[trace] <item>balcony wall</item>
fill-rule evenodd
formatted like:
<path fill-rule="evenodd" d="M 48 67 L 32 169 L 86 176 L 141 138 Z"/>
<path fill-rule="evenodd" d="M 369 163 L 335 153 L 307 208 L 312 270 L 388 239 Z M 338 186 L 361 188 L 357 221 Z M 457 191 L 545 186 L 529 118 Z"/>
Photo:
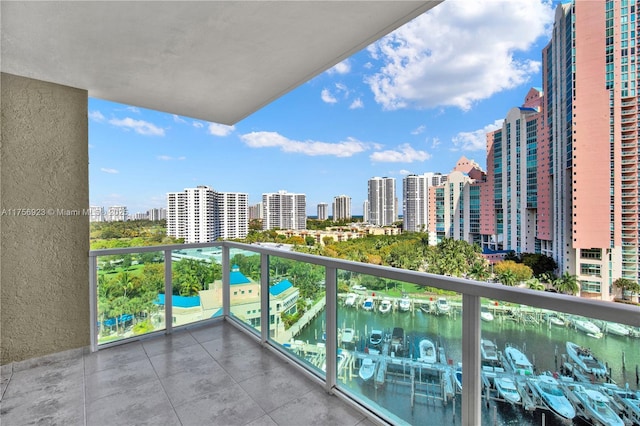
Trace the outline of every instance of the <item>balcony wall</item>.
<path fill-rule="evenodd" d="M 87 91 L 3 73 L 1 77 L 1 97 L 0 224 L 0 365 L 8 363 L 89 345 L 89 291 L 88 284 L 89 217 L 80 213 L 88 207 L 88 150 Z"/>

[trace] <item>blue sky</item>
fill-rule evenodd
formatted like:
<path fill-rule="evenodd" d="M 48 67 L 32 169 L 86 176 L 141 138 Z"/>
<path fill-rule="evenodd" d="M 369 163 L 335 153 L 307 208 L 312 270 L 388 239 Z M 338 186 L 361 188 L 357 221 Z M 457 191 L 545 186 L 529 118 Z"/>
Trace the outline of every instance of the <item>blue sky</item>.
<path fill-rule="evenodd" d="M 161 112 L 89 98 L 90 204 L 99 206 L 126 205 L 130 213 L 143 212 L 150 208 L 166 206 L 166 193 L 200 185 L 209 185 L 218 191 L 248 193 L 251 205 L 260 202 L 262 194 L 281 190 L 307 194 L 307 214 L 315 215 L 318 202 L 332 203 L 334 196 L 345 194 L 352 198 L 352 214 L 361 216 L 363 203 L 367 197 L 367 180 L 375 176 L 395 177 L 400 210 L 402 197 L 402 178 L 408 173 L 449 172 L 462 155 L 486 167 L 485 133 L 497 128 L 510 108 L 521 105 L 528 89 L 541 86 L 541 50 L 548 43 L 554 12 L 552 2 L 542 0 L 480 0 L 472 2 L 448 0 L 435 8 L 231 127 Z"/>

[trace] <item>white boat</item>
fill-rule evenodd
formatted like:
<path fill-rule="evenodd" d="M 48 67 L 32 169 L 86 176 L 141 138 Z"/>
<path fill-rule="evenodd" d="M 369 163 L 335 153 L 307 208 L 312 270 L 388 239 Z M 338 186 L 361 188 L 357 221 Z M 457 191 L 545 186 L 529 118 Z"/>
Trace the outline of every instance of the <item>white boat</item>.
<path fill-rule="evenodd" d="M 496 365 L 500 363 L 497 347 L 493 342 L 487 339 L 481 339 L 481 354 L 483 363 L 486 364 Z"/>
<path fill-rule="evenodd" d="M 621 336 L 628 336 L 630 333 L 630 329 L 624 325 L 618 323 L 610 322 L 606 322 L 604 326 L 604 328 L 607 333 L 616 335 Z"/>
<path fill-rule="evenodd" d="M 459 367 L 455 370 L 454 375 L 454 379 L 456 383 L 456 386 L 459 392 L 463 391 L 462 390 L 462 369 L 463 368 Z"/>
<path fill-rule="evenodd" d="M 625 426 L 624 422 L 609 405 L 609 401 L 608 397 L 598 391 L 592 389 L 588 389 L 579 384 L 570 384 L 566 386 L 570 391 L 576 405 L 578 405 L 592 423 L 610 426 Z"/>
<path fill-rule="evenodd" d="M 411 302 L 408 296 L 409 295 L 404 294 L 400 300 L 399 303 L 398 308 L 401 312 L 405 312 L 409 311 L 411 306 Z"/>
<path fill-rule="evenodd" d="M 558 326 L 565 326 L 565 321 L 559 316 L 555 313 L 547 313 L 545 316 L 546 319 L 550 324 Z"/>
<path fill-rule="evenodd" d="M 376 347 L 380 345 L 382 343 L 383 337 L 383 332 L 380 330 L 375 329 L 371 331 L 369 342 L 370 346 Z"/>
<path fill-rule="evenodd" d="M 349 345 L 354 343 L 355 332 L 354 329 L 350 328 L 346 328 L 342 330 L 341 342 L 346 345 Z"/>
<path fill-rule="evenodd" d="M 481 308 L 481 312 L 480 317 L 481 315 L 481 320 L 489 322 L 494 320 L 494 316 L 493 315 L 486 306 L 482 306 Z"/>
<path fill-rule="evenodd" d="M 391 301 L 389 299 L 385 298 L 381 301 L 381 302 L 379 306 L 379 312 L 383 314 L 385 313 L 389 313 L 391 311 L 392 305 Z"/>
<path fill-rule="evenodd" d="M 434 343 L 429 339 L 422 339 L 419 343 L 419 351 L 420 355 L 419 360 L 420 361 L 433 364 L 437 362 L 437 352 Z"/>
<path fill-rule="evenodd" d="M 374 361 L 370 358 L 364 358 L 362 362 L 361 366 L 359 370 L 359 377 L 365 382 L 369 381 L 374 376 L 375 370 L 375 365 Z"/>
<path fill-rule="evenodd" d="M 344 305 L 348 307 L 352 307 L 355 306 L 357 299 L 358 295 L 354 293 L 349 293 L 345 299 Z"/>
<path fill-rule="evenodd" d="M 613 399 L 620 405 L 626 416 L 630 420 L 632 424 L 640 425 L 640 391 L 633 391 L 626 389 L 619 389 L 613 392 Z"/>
<path fill-rule="evenodd" d="M 607 369 L 604 363 L 594 357 L 590 350 L 590 349 L 582 347 L 575 343 L 567 341 L 566 346 L 567 355 L 585 372 L 597 376 L 605 376 L 607 373 Z"/>
<path fill-rule="evenodd" d="M 443 297 L 439 298 L 436 303 L 436 309 L 441 313 L 449 313 L 450 309 L 450 306 L 447 299 Z"/>
<path fill-rule="evenodd" d="M 576 329 L 584 332 L 593 337 L 601 337 L 602 333 L 601 329 L 596 325 L 588 320 L 575 318 L 573 321 L 573 324 Z"/>
<path fill-rule="evenodd" d="M 362 306 L 363 310 L 368 311 L 372 311 L 374 307 L 373 298 L 371 297 L 367 297 L 364 301 Z"/>
<path fill-rule="evenodd" d="M 500 396 L 507 402 L 514 404 L 521 402 L 521 396 L 518 391 L 515 383 L 513 379 L 507 376 L 496 376 L 494 379 L 494 383 L 497 390 Z"/>
<path fill-rule="evenodd" d="M 404 336 L 404 332 L 403 328 L 399 327 L 395 327 L 392 332 L 391 343 L 391 351 L 397 356 L 403 356 L 405 348 Z"/>
<path fill-rule="evenodd" d="M 529 383 L 537 392 L 546 406 L 551 411 L 560 417 L 569 420 L 574 418 L 576 414 L 574 407 L 564 394 L 557 380 L 553 377 L 549 375 L 540 375 L 534 379 L 530 379 Z"/>
<path fill-rule="evenodd" d="M 533 375 L 533 366 L 528 359 L 525 354 L 516 348 L 512 346 L 507 346 L 504 351 L 505 357 L 508 363 L 513 370 L 514 374 L 525 375 Z"/>

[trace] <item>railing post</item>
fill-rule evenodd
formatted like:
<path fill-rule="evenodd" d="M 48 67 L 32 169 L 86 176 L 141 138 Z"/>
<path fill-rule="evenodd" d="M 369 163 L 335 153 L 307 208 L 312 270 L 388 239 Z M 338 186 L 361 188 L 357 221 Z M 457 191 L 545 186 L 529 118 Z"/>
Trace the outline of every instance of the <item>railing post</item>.
<path fill-rule="evenodd" d="M 475 426 L 481 424 L 481 360 L 480 345 L 481 333 L 480 314 L 481 308 L 480 297 L 463 293 L 462 326 L 462 361 L 463 375 L 462 398 L 462 425 Z"/>
<path fill-rule="evenodd" d="M 164 251 L 164 259 L 165 291 L 165 333 L 169 335 L 172 331 L 173 325 L 172 298 L 173 287 L 172 280 L 172 251 L 168 249 Z"/>
<path fill-rule="evenodd" d="M 89 287 L 90 307 L 90 348 L 91 352 L 95 352 L 99 349 L 97 347 L 98 337 L 96 328 L 98 323 L 97 304 L 98 291 L 97 286 L 97 256 L 93 255 L 89 255 L 89 281 L 90 289 Z"/>
<path fill-rule="evenodd" d="M 333 267 L 326 267 L 325 272 L 326 304 L 325 308 L 326 322 L 326 340 L 325 344 L 326 356 L 326 391 L 330 393 L 336 385 L 337 377 L 337 270 Z"/>
<path fill-rule="evenodd" d="M 270 336 L 270 322 L 269 299 L 269 256 L 265 254 L 260 254 L 260 264 L 261 268 L 260 285 L 261 308 L 260 312 L 261 322 L 261 342 L 266 343 Z"/>
<path fill-rule="evenodd" d="M 230 263 L 230 248 L 223 244 L 222 249 L 222 285 L 223 311 L 223 315 L 225 319 L 230 316 L 230 274 L 231 270 Z"/>

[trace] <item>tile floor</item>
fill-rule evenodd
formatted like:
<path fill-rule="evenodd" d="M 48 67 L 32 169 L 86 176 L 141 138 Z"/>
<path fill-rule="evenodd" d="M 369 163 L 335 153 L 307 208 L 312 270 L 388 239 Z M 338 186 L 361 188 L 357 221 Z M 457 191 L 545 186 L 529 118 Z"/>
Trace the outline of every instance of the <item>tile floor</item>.
<path fill-rule="evenodd" d="M 91 353 L 86 349 L 72 350 L 40 358 L 2 366 L 0 397 L 0 426 L 31 425 L 83 425 L 96 426 L 135 425 L 329 425 L 370 426 L 374 423 L 336 397 L 326 393 L 323 388 L 300 373 L 285 361 L 227 322 L 222 322 L 179 331 L 167 336 L 151 338 Z"/>

